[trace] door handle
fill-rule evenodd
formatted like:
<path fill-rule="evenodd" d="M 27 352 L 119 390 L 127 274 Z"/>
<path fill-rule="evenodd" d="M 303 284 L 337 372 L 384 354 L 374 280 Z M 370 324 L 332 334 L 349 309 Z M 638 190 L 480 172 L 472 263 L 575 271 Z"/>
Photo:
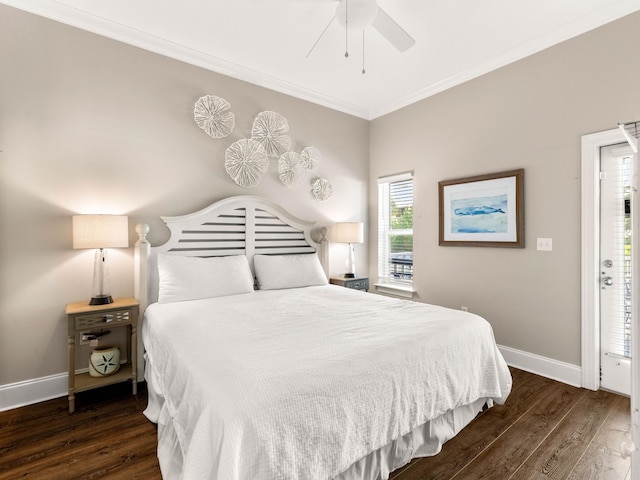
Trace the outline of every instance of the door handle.
<path fill-rule="evenodd" d="M 602 278 L 602 283 L 606 286 L 612 286 L 613 284 L 613 278 L 609 276 L 607 276 Z"/>

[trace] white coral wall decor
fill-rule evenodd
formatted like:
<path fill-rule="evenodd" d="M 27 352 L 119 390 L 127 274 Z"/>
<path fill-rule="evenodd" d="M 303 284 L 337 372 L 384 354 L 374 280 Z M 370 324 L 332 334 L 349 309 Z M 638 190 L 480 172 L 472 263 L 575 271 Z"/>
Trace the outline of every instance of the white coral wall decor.
<path fill-rule="evenodd" d="M 305 147 L 302 151 L 300 155 L 301 159 L 301 164 L 304 169 L 308 171 L 312 171 L 316 169 L 320 165 L 321 161 L 321 156 L 320 152 L 317 148 L 313 147 Z"/>
<path fill-rule="evenodd" d="M 261 180 L 261 174 L 267 171 L 269 162 L 268 158 L 263 147 L 257 142 L 251 139 L 241 139 L 232 144 L 225 152 L 225 169 L 232 179 L 240 186 L 246 188 L 251 188 L 256 186 Z"/>
<path fill-rule="evenodd" d="M 315 199 L 319 201 L 324 201 L 328 199 L 332 195 L 333 191 L 333 187 L 327 179 L 323 178 L 316 178 L 312 180 L 312 194 Z"/>
<path fill-rule="evenodd" d="M 258 114 L 254 120 L 251 133 L 252 139 L 261 144 L 269 157 L 278 157 L 289 150 L 291 142 L 290 137 L 285 133 L 289 131 L 289 126 L 286 118 L 275 112 L 269 111 L 265 111 Z"/>
<path fill-rule="evenodd" d="M 235 116 L 230 110 L 230 105 L 225 99 L 211 95 L 206 95 L 197 100 L 194 107 L 194 119 L 198 126 L 210 136 L 214 138 L 222 138 L 228 136 L 235 126 Z"/>
<path fill-rule="evenodd" d="M 236 141 L 225 150 L 225 170 L 237 185 L 246 188 L 256 187 L 262 179 L 262 174 L 268 171 L 269 157 L 278 158 L 279 180 L 288 187 L 297 187 L 308 174 L 318 168 L 321 162 L 321 154 L 317 148 L 310 146 L 303 149 L 300 154 L 290 151 L 291 139 L 287 134 L 289 127 L 287 119 L 278 113 L 271 111 L 263 111 L 256 116 L 252 124 L 251 137 Z M 197 100 L 194 107 L 194 120 L 203 131 L 213 138 L 227 137 L 235 128 L 235 118 L 230 105 L 225 99 L 212 95 L 204 95 Z M 332 195 L 333 187 L 326 178 L 314 178 L 311 182 L 313 198 L 320 201 L 326 200 Z"/>
<path fill-rule="evenodd" d="M 279 177 L 282 183 L 288 187 L 297 187 L 300 183 L 301 179 L 304 178 L 306 173 L 303 169 L 301 162 L 301 158 L 299 154 L 295 152 L 288 152 L 280 156 L 278 163 Z"/>

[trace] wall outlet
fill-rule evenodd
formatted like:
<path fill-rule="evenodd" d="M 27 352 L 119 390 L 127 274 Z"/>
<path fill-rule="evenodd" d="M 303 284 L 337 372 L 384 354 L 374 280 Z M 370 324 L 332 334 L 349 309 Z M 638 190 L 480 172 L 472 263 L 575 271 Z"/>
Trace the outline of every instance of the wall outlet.
<path fill-rule="evenodd" d="M 542 251 L 552 251 L 552 239 L 550 238 L 537 238 L 537 250 Z"/>
<path fill-rule="evenodd" d="M 466 312 L 470 311 L 469 310 L 467 306 L 461 306 L 461 310 Z"/>

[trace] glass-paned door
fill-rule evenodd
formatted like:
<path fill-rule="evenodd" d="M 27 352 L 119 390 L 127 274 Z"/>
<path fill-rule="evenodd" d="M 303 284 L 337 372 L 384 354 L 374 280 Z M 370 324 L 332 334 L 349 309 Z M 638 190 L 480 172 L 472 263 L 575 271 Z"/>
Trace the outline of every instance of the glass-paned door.
<path fill-rule="evenodd" d="M 601 372 L 601 387 L 628 395 L 631 389 L 631 288 L 632 284 L 631 251 L 631 173 L 633 153 L 626 144 L 601 147 L 600 218 L 600 274 Z"/>

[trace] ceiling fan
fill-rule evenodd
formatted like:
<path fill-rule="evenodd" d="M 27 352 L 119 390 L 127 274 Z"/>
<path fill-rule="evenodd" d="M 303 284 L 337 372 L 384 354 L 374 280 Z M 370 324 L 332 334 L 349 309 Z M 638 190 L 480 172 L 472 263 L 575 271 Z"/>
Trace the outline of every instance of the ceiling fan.
<path fill-rule="evenodd" d="M 371 26 L 401 52 L 405 51 L 415 44 L 415 40 L 397 23 L 383 10 L 378 6 L 376 0 L 339 0 L 334 16 L 322 32 L 307 55 L 308 58 L 331 24 L 335 21 L 347 31 L 345 32 L 363 30 L 363 49 L 364 47 L 364 28 Z M 348 48 L 346 48 L 345 56 L 348 57 Z"/>

